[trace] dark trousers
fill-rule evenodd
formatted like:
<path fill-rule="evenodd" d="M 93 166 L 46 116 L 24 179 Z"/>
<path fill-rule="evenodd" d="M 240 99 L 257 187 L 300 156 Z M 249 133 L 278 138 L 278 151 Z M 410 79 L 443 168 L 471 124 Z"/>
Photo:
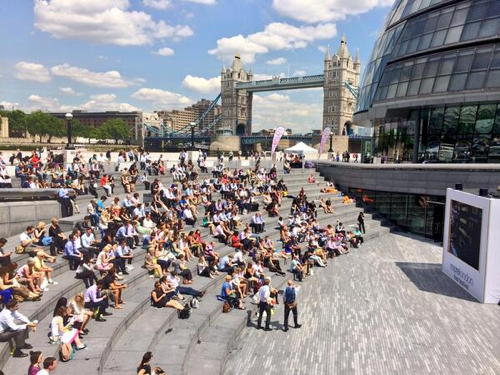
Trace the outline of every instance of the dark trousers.
<path fill-rule="evenodd" d="M 299 325 L 298 324 L 298 317 L 297 304 L 295 303 L 292 308 L 290 308 L 291 304 L 285 303 L 284 314 L 284 328 L 287 329 L 288 329 L 288 322 L 290 311 L 292 312 L 295 326 Z"/>
<path fill-rule="evenodd" d="M 366 233 L 365 228 L 365 226 L 364 221 L 360 221 L 362 222 L 358 222 L 358 225 L 359 229 L 363 234 Z"/>
<path fill-rule="evenodd" d="M 84 283 L 86 288 L 88 288 L 94 284 L 94 282 L 97 282 L 97 279 L 94 273 L 94 272 L 87 270 L 86 271 L 79 273 L 76 274 L 75 278 L 83 280 Z"/>
<path fill-rule="evenodd" d="M 72 216 L 73 214 L 73 206 L 72 206 L 70 198 L 59 198 L 59 202 L 61 203 L 61 214 L 63 218 L 65 217 Z"/>
<path fill-rule="evenodd" d="M 109 304 L 107 299 L 104 299 L 104 300 L 97 302 L 85 302 L 84 307 L 91 310 L 97 310 L 96 317 L 100 316 L 101 314 L 105 312 L 106 308 L 108 308 Z"/>
<path fill-rule="evenodd" d="M 114 263 L 119 272 L 126 273 L 126 258 L 118 257 L 116 257 L 114 261 Z M 130 259 L 132 258 L 127 258 Z"/>
<path fill-rule="evenodd" d="M 17 349 L 21 349 L 25 346 L 25 341 L 28 337 L 28 328 L 23 329 L 25 330 L 13 331 L 8 331 L 0 333 L 0 342 L 7 342 L 13 340 L 15 345 L 16 350 Z"/>
<path fill-rule="evenodd" d="M 269 329 L 271 317 L 271 306 L 269 303 L 265 302 L 259 302 L 259 308 L 258 323 L 258 327 L 261 328 L 262 319 L 264 311 L 266 312 L 266 316 L 265 329 Z"/>
<path fill-rule="evenodd" d="M 66 256 L 66 258 L 69 262 L 69 266 L 70 270 L 76 270 L 80 264 L 81 262 L 81 258 L 77 256 L 71 255 Z"/>
<path fill-rule="evenodd" d="M 176 290 L 177 293 L 180 293 L 184 295 L 190 295 L 196 297 L 202 297 L 203 295 L 203 293 L 193 288 L 189 287 L 178 286 Z"/>

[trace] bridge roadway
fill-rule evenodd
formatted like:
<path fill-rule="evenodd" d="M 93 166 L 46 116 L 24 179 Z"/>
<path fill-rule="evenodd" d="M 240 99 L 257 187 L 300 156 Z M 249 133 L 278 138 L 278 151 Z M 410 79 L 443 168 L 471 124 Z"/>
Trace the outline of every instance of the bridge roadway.
<path fill-rule="evenodd" d="M 299 293 L 299 318 L 302 328 L 297 330 L 292 328 L 286 333 L 280 330 L 283 317 L 282 305 L 272 317 L 272 332 L 259 331 L 252 325 L 244 329 L 226 364 L 224 374 L 304 375 L 309 374 L 409 375 L 440 374 L 452 375 L 471 374 L 491 375 L 500 374 L 500 315 L 498 306 L 479 304 L 441 272 L 441 260 L 442 248 L 429 242 L 390 233 L 353 251 L 348 255 L 337 258 L 325 269 L 318 270 L 312 277 L 306 278 Z"/>
<path fill-rule="evenodd" d="M 324 86 L 324 74 L 317 75 L 296 77 L 285 77 L 287 78 L 274 77 L 273 79 L 247 82 L 240 82 L 236 84 L 236 90 L 245 90 L 249 92 L 275 91 L 280 90 L 298 89 L 322 87 Z"/>

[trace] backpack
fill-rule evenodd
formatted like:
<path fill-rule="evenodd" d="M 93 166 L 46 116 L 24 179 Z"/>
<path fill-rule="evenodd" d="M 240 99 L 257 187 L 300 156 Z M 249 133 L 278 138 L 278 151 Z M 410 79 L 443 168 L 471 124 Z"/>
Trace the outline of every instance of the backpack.
<path fill-rule="evenodd" d="M 227 313 L 231 311 L 232 309 L 231 304 L 227 301 L 225 301 L 223 305 L 222 311 L 223 313 Z"/>
<path fill-rule="evenodd" d="M 191 307 L 188 305 L 186 305 L 183 310 L 179 310 L 178 313 L 178 318 L 181 319 L 189 319 L 189 318 L 191 314 Z"/>
<path fill-rule="evenodd" d="M 190 307 L 194 309 L 195 309 L 199 308 L 200 304 L 200 300 L 199 302 L 198 298 L 194 297 L 190 302 Z"/>

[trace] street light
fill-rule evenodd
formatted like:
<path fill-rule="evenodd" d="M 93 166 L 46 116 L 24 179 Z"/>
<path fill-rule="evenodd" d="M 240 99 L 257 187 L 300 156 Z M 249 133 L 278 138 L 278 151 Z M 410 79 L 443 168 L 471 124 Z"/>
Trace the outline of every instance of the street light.
<path fill-rule="evenodd" d="M 195 150 L 194 143 L 194 133 L 196 125 L 196 123 L 194 122 L 190 122 L 191 132 L 191 150 L 193 151 Z"/>
<path fill-rule="evenodd" d="M 333 134 L 334 133 L 330 132 L 329 139 L 329 148 L 328 152 L 331 153 L 333 152 L 332 142 L 333 138 Z"/>
<path fill-rule="evenodd" d="M 73 117 L 72 113 L 66 113 L 65 116 L 67 123 L 67 142 L 66 149 L 74 149 L 74 147 L 72 143 L 72 125 L 71 121 Z"/>

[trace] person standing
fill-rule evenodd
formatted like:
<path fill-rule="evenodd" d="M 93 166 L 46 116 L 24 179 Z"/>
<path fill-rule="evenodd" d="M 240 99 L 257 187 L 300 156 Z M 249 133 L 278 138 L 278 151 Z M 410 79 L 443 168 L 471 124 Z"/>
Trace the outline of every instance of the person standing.
<path fill-rule="evenodd" d="M 259 299 L 259 307 L 258 324 L 257 329 L 262 329 L 261 325 L 262 321 L 263 313 L 266 312 L 265 331 L 270 331 L 270 325 L 272 304 L 270 282 L 271 282 L 270 278 L 266 278 L 263 286 L 259 289 L 258 293 Z"/>
<path fill-rule="evenodd" d="M 359 231 L 363 233 L 364 234 L 366 233 L 365 229 L 364 218 L 364 213 L 362 212 L 360 212 L 357 219 L 358 223 Z"/>
<path fill-rule="evenodd" d="M 288 331 L 288 320 L 290 312 L 292 312 L 294 321 L 295 328 L 299 328 L 302 326 L 298 322 L 297 298 L 298 290 L 292 280 L 288 280 L 287 287 L 285 290 L 283 300 L 284 298 L 284 332 Z"/>

